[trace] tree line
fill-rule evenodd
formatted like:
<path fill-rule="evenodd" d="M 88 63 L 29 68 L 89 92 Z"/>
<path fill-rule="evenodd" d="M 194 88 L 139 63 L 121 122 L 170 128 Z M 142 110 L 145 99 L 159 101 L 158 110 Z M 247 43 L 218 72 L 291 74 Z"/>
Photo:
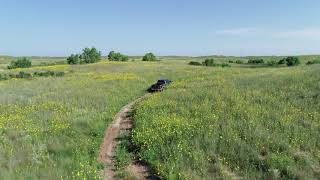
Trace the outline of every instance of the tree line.
<path fill-rule="evenodd" d="M 83 49 L 81 54 L 71 54 L 67 59 L 68 64 L 83 64 L 94 63 L 99 61 L 102 59 L 101 52 L 102 51 L 98 51 L 96 48 L 92 47 L 93 48 L 87 48 Z M 120 52 L 110 51 L 107 57 L 109 61 L 127 61 L 129 60 L 129 56 L 121 53 Z M 142 57 L 142 61 L 158 61 L 157 57 L 152 53 L 147 53 Z"/>

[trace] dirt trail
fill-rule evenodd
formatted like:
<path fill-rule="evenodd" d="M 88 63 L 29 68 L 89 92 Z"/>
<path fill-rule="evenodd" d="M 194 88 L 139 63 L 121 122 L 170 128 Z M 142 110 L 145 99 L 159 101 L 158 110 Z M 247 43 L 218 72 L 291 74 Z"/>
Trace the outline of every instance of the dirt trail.
<path fill-rule="evenodd" d="M 127 131 L 131 131 L 133 124 L 133 119 L 131 116 L 133 105 L 142 100 L 151 94 L 147 94 L 143 96 L 130 103 L 125 106 L 118 112 L 113 121 L 108 127 L 105 132 L 104 140 L 100 148 L 99 158 L 99 162 L 104 163 L 106 166 L 103 173 L 105 179 L 110 180 L 115 179 L 114 174 L 115 176 L 115 171 L 113 163 L 114 157 L 114 151 L 119 141 L 118 138 L 121 132 Z M 141 163 L 136 161 L 132 161 L 134 162 L 127 168 L 136 178 L 141 179 L 153 179 L 149 168 Z"/>

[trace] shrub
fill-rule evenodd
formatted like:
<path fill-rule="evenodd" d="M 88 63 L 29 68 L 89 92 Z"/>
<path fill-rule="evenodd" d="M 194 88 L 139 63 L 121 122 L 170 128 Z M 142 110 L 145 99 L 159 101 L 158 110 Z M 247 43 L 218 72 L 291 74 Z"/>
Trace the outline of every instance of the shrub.
<path fill-rule="evenodd" d="M 10 65 L 9 67 L 8 65 L 8 69 L 23 68 L 27 68 L 31 67 L 32 64 L 30 59 L 29 59 L 25 57 L 21 58 L 20 58 L 15 61 L 12 61 Z"/>
<path fill-rule="evenodd" d="M 68 65 L 69 64 L 79 64 L 80 60 L 80 55 L 78 54 L 73 55 L 75 54 L 73 54 L 67 58 Z"/>
<path fill-rule="evenodd" d="M 33 76 L 34 74 L 34 76 L 45 77 L 53 76 L 60 77 L 65 75 L 65 73 L 63 72 L 46 71 L 44 72 L 34 72 Z"/>
<path fill-rule="evenodd" d="M 205 60 L 202 64 L 206 66 L 214 66 L 215 65 L 214 60 L 215 59 L 205 59 Z"/>
<path fill-rule="evenodd" d="M 264 60 L 262 59 L 250 59 L 248 62 L 248 64 L 263 64 L 264 62 Z"/>
<path fill-rule="evenodd" d="M 270 66 L 275 66 L 277 63 L 275 60 L 271 60 L 266 63 Z"/>
<path fill-rule="evenodd" d="M 236 60 L 235 64 L 236 63 L 239 64 L 243 64 L 243 61 L 241 60 Z"/>
<path fill-rule="evenodd" d="M 219 64 L 214 62 L 214 59 L 207 59 L 203 62 L 201 63 L 205 66 L 223 67 L 229 67 L 231 66 L 227 63 L 225 63 Z"/>
<path fill-rule="evenodd" d="M 23 72 L 22 71 L 20 72 L 16 75 L 15 74 L 15 78 L 30 78 L 33 76 L 29 73 Z"/>
<path fill-rule="evenodd" d="M 200 62 L 192 61 L 188 63 L 190 64 L 189 65 L 201 66 L 202 64 Z"/>
<path fill-rule="evenodd" d="M 126 55 L 124 55 L 119 52 L 117 52 L 111 51 L 108 56 L 108 59 L 111 61 L 128 61 L 129 59 L 130 58 Z"/>
<path fill-rule="evenodd" d="M 157 61 L 157 60 L 156 56 L 152 53 L 148 53 L 143 56 L 142 61 Z"/>
<path fill-rule="evenodd" d="M 282 59 L 277 63 L 280 64 L 286 64 L 288 66 L 295 66 L 300 64 L 300 61 L 298 57 L 297 57 L 289 56 L 291 57 L 287 57 Z"/>
<path fill-rule="evenodd" d="M 309 61 L 305 64 L 307 65 L 318 64 L 320 64 L 320 60 L 314 60 L 313 61 Z"/>
<path fill-rule="evenodd" d="M 80 57 L 81 61 L 80 62 L 81 64 L 88 63 L 93 63 L 97 62 L 101 60 L 101 52 L 96 49 L 97 48 L 91 47 L 93 48 L 87 48 L 83 49 L 83 51 Z"/>
<path fill-rule="evenodd" d="M 229 67 L 231 66 L 227 63 L 223 63 L 221 64 L 217 64 L 218 66 L 225 67 Z"/>
<path fill-rule="evenodd" d="M 9 77 L 5 74 L 0 74 L 0 80 L 7 80 L 8 78 Z"/>
<path fill-rule="evenodd" d="M 287 57 L 286 60 L 288 66 L 295 66 L 300 64 L 299 58 L 297 57 Z"/>

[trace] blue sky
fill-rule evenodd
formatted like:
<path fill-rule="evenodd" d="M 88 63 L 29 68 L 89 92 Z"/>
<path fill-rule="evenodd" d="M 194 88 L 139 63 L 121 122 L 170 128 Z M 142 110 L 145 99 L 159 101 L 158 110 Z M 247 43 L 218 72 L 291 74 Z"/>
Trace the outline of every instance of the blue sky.
<path fill-rule="evenodd" d="M 309 54 L 320 54 L 320 0 L 314 0 L 171 0 L 62 0 L 0 0 L 0 54 L 20 56 L 25 55 L 58 56 L 63 56 L 79 52 L 82 48 L 94 46 L 101 50 L 106 55 L 111 49 L 132 55 L 140 55 L 150 51 L 160 55 L 211 55 L 215 54 L 224 55 L 286 55 Z"/>

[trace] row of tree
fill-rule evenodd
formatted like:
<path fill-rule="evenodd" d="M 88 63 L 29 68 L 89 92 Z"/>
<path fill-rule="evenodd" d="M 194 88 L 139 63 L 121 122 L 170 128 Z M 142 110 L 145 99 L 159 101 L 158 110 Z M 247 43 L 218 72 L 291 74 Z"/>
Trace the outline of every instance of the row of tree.
<path fill-rule="evenodd" d="M 81 54 L 73 54 L 67 58 L 68 65 L 69 64 L 84 64 L 93 63 L 97 62 L 101 60 L 101 52 L 97 50 L 97 49 L 93 47 L 94 48 L 85 48 Z M 128 61 L 130 57 L 119 52 L 111 51 L 108 55 L 108 60 L 111 61 Z M 142 61 L 156 61 L 158 60 L 154 54 L 152 53 L 148 53 L 143 56 Z"/>
<path fill-rule="evenodd" d="M 96 49 L 97 48 L 91 47 L 93 48 L 87 48 L 83 49 L 82 53 L 80 54 L 73 54 L 67 58 L 68 65 L 69 64 L 86 64 L 93 63 L 97 62 L 101 60 L 101 52 Z"/>
<path fill-rule="evenodd" d="M 71 54 L 67 59 L 68 64 L 86 64 L 93 63 L 97 62 L 101 60 L 101 52 L 97 50 L 97 49 L 93 47 L 94 48 L 87 48 L 83 49 L 81 54 Z M 121 52 L 110 51 L 110 52 L 108 55 L 108 60 L 111 61 L 127 61 L 129 60 L 129 56 L 119 53 Z M 148 53 L 143 56 L 142 61 L 156 61 L 158 60 L 154 54 L 152 53 Z"/>

